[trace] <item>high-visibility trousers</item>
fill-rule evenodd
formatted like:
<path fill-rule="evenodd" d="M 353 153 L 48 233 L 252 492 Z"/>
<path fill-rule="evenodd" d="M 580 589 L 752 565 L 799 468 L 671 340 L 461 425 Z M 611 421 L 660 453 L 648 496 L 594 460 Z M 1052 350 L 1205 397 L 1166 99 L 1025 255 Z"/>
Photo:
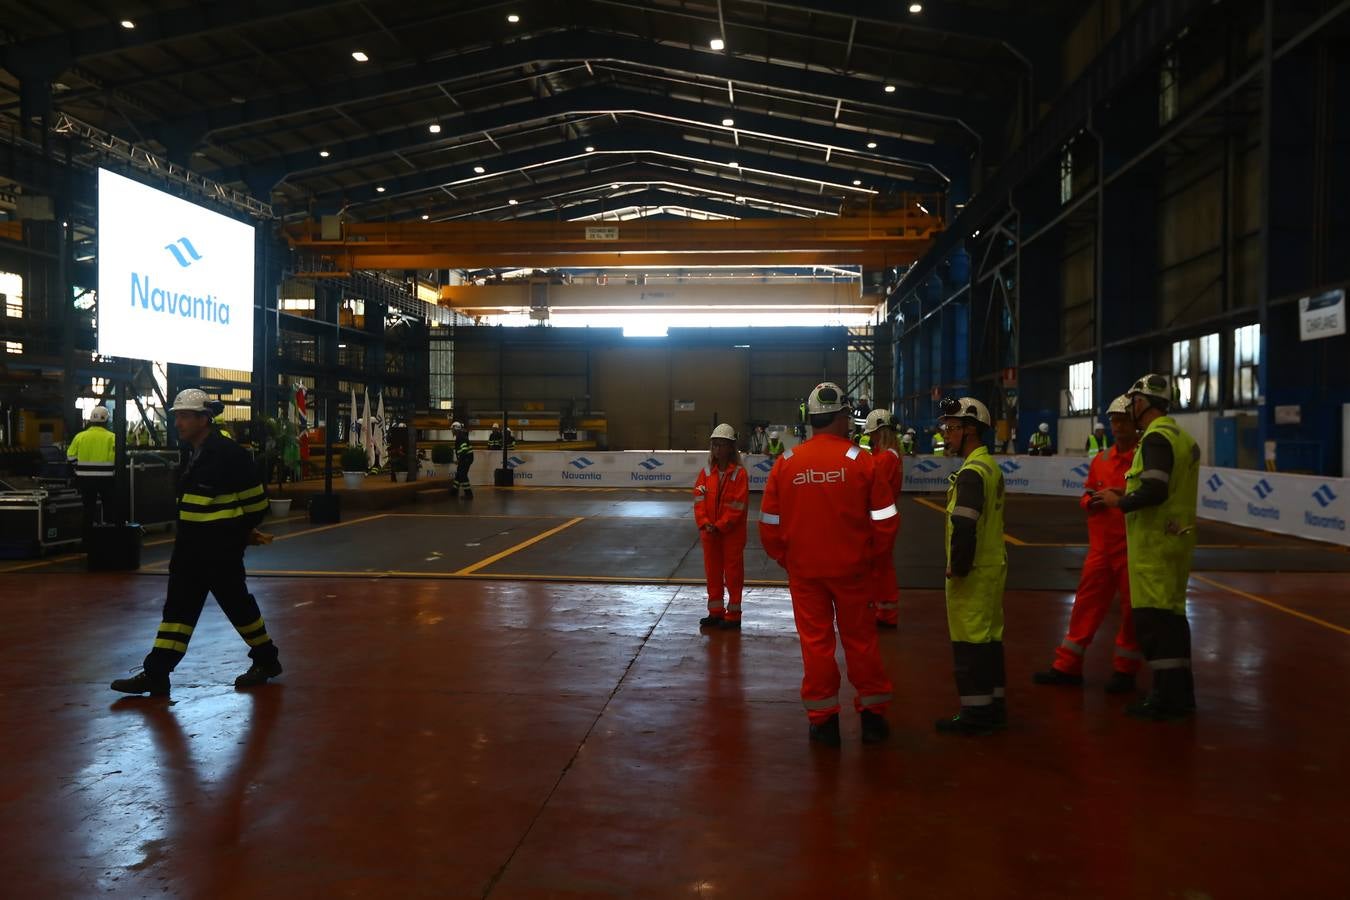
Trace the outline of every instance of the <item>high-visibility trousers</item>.
<path fill-rule="evenodd" d="M 871 595 L 874 606 L 875 621 L 895 626 L 898 622 L 898 603 L 899 593 L 893 555 L 893 551 L 888 549 L 886 553 L 873 559 L 870 573 L 871 583 Z"/>
<path fill-rule="evenodd" d="M 1066 636 L 1056 651 L 1053 667 L 1068 674 L 1082 675 L 1084 653 L 1106 616 L 1113 598 L 1119 593 L 1121 600 L 1121 623 L 1116 636 L 1113 663 L 1115 671 L 1130 674 L 1138 672 L 1144 656 L 1136 638 L 1130 599 L 1129 575 L 1126 555 L 1089 552 L 1081 574 Z"/>
<path fill-rule="evenodd" d="M 839 712 L 840 672 L 835 658 L 836 642 L 835 624 L 837 620 L 839 639 L 843 645 L 849 680 L 856 691 L 854 709 L 884 712 L 892 698 L 892 685 L 884 670 L 879 650 L 874 617 L 867 600 L 871 580 L 866 574 L 853 578 L 811 579 L 793 577 L 789 572 L 789 586 L 796 625 L 800 640 L 804 671 L 800 694 L 811 723 L 822 723 Z"/>
<path fill-rule="evenodd" d="M 250 649 L 248 655 L 255 660 L 268 661 L 277 659 L 278 650 L 267 631 L 259 606 L 246 587 L 242 547 L 237 553 L 217 552 L 195 555 L 180 553 L 177 547 L 170 562 L 166 601 L 153 645 L 143 664 L 145 671 L 153 675 L 166 675 L 173 671 L 186 652 L 208 594 L 213 595 L 222 610 Z"/>
<path fill-rule="evenodd" d="M 743 525 L 728 533 L 700 531 L 708 593 L 708 611 L 711 616 L 725 618 L 730 621 L 740 621 L 742 613 L 742 597 L 744 581 L 744 550 L 747 538 L 747 528 Z"/>

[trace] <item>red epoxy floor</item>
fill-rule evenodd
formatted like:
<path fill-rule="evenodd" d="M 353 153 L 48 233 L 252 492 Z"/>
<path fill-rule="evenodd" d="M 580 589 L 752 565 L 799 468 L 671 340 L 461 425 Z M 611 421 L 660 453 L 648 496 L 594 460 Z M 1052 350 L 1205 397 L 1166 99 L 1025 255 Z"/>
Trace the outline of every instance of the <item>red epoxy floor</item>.
<path fill-rule="evenodd" d="M 118 698 L 105 685 L 140 661 L 158 619 L 162 576 L 6 575 L 0 588 L 6 623 L 0 634 L 0 807 L 5 811 L 0 853 L 11 897 L 1177 897 L 1341 897 L 1350 881 L 1349 728 L 1343 697 L 1350 678 L 1350 635 L 1203 582 L 1192 584 L 1200 715 L 1193 723 L 1152 724 L 1130 721 L 1099 688 L 1110 667 L 1105 633 L 1091 652 L 1086 690 L 1032 687 L 1029 674 L 1048 663 L 1067 616 L 1067 594 L 1019 591 L 1006 597 L 1011 730 L 987 739 L 938 738 L 930 723 L 955 705 L 940 593 L 910 590 L 902 598 L 902 629 L 881 639 L 897 692 L 890 743 L 863 749 L 850 713 L 842 751 L 810 748 L 795 690 L 801 671 L 786 591 L 751 590 L 743 634 L 697 634 L 702 592 L 686 587 L 354 579 L 258 579 L 253 582 L 288 671 L 268 688 L 237 694 L 228 683 L 244 667 L 243 644 L 211 606 L 177 675 L 172 702 Z M 1347 622 L 1343 576 L 1211 575 L 1205 577 L 1330 622 Z"/>

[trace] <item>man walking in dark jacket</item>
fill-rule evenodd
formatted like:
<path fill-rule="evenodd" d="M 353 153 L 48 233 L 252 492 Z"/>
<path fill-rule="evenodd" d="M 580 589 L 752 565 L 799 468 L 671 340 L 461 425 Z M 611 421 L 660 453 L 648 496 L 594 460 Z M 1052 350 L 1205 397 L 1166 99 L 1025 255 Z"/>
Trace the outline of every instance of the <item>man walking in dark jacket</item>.
<path fill-rule="evenodd" d="M 255 529 L 267 510 L 267 499 L 253 459 L 247 451 L 212 428 L 212 409 L 206 393 L 196 389 L 180 391 L 171 408 L 183 452 L 177 476 L 178 512 L 177 533 L 170 563 L 167 597 L 154 643 L 139 674 L 112 682 L 112 690 L 133 694 L 168 695 L 170 687 L 169 676 L 185 654 L 209 592 L 250 648 L 251 667 L 234 681 L 237 689 L 260 685 L 282 673 L 277 649 L 266 628 L 256 600 L 246 589 L 243 557 L 246 546 L 257 541 Z"/>

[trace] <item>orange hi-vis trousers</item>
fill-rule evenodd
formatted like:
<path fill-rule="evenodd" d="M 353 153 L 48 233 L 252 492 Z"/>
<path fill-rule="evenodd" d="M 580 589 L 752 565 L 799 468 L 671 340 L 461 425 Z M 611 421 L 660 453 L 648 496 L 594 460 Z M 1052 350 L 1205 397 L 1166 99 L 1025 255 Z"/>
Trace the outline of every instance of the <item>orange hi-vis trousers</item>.
<path fill-rule="evenodd" d="M 747 536 L 746 527 L 742 526 L 728 533 L 701 532 L 705 574 L 708 590 L 708 615 L 725 618 L 730 621 L 740 621 L 742 614 L 742 597 L 744 581 L 744 552 Z M 726 598 L 724 607 L 724 591 Z"/>
<path fill-rule="evenodd" d="M 811 723 L 822 723 L 839 712 L 840 672 L 835 658 L 837 621 L 839 639 L 843 645 L 849 680 L 858 694 L 854 700 L 855 710 L 885 711 L 892 698 L 892 684 L 885 672 L 880 655 L 874 615 L 868 601 L 871 580 L 865 575 L 852 579 L 807 579 L 789 576 L 789 586 L 802 653 L 804 672 L 801 688 L 802 701 Z"/>
<path fill-rule="evenodd" d="M 1144 658 L 1135 635 L 1131 608 L 1127 558 L 1125 553 L 1112 554 L 1089 551 L 1084 563 L 1072 611 L 1067 635 L 1056 650 L 1054 668 L 1071 675 L 1082 675 L 1084 653 L 1108 613 L 1112 600 L 1118 591 L 1121 598 L 1121 624 L 1115 640 L 1114 669 L 1119 673 L 1134 674 L 1140 667 Z"/>
<path fill-rule="evenodd" d="M 873 559 L 870 573 L 871 587 L 870 595 L 876 605 L 874 611 L 876 621 L 891 625 L 898 624 L 898 605 L 899 593 L 893 551 Z"/>

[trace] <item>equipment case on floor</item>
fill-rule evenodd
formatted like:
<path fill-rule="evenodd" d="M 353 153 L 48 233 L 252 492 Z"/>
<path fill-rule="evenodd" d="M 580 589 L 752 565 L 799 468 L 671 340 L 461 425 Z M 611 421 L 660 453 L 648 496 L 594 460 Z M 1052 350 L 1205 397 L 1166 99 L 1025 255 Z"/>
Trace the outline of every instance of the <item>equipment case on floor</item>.
<path fill-rule="evenodd" d="M 86 547 L 86 566 L 89 571 L 123 571 L 140 569 L 143 528 L 137 523 L 118 524 L 96 524 L 91 528 Z"/>

